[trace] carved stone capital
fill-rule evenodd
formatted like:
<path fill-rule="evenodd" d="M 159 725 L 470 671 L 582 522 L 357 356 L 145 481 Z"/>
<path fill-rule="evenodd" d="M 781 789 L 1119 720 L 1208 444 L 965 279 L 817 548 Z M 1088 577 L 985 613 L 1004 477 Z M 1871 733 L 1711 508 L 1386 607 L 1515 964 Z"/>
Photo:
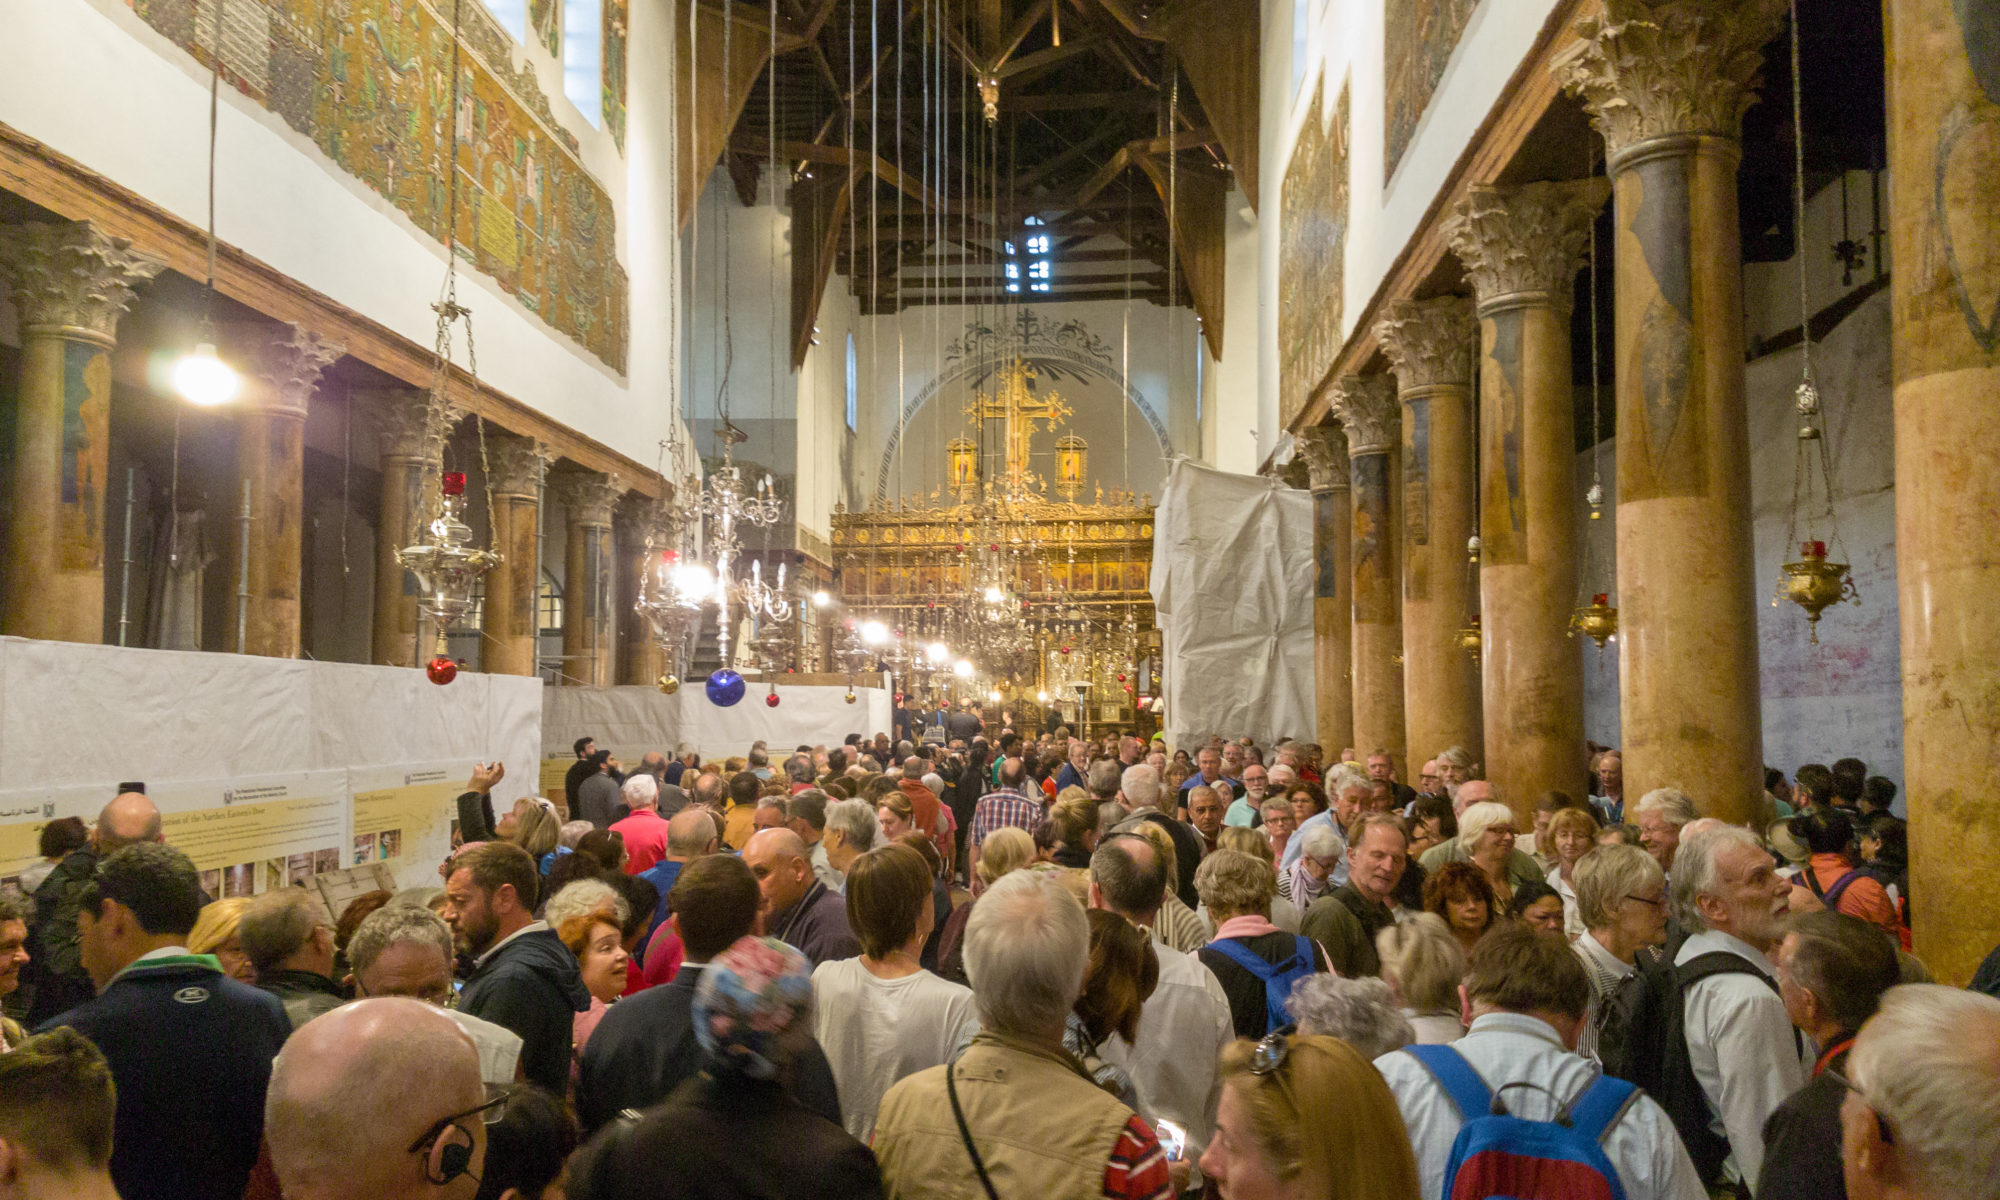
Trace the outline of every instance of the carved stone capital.
<path fill-rule="evenodd" d="M 1310 490 L 1317 492 L 1346 488 L 1350 485 L 1350 466 L 1347 450 L 1347 437 L 1338 425 L 1320 425 L 1303 430 L 1296 438 L 1297 449 L 1307 468 Z"/>
<path fill-rule="evenodd" d="M 165 261 L 135 250 L 127 239 L 108 236 L 86 221 L 59 223 L 34 222 L 0 227 L 0 277 L 4 277 L 16 306 L 23 331 L 63 332 L 87 336 L 109 344 L 114 340 L 117 323 L 129 306 L 137 286 L 151 280 L 165 267 Z"/>
<path fill-rule="evenodd" d="M 1401 417 L 1393 378 L 1385 373 L 1370 376 L 1348 375 L 1335 379 L 1331 386 L 1330 404 L 1345 430 L 1349 458 L 1388 452 L 1401 443 Z"/>
<path fill-rule="evenodd" d="M 556 483 L 557 493 L 564 504 L 570 525 L 608 527 L 612 524 L 612 511 L 625 490 L 616 473 L 601 473 L 586 471 L 573 471 L 558 476 Z"/>
<path fill-rule="evenodd" d="M 505 496 L 534 498 L 540 494 L 552 456 L 547 446 L 536 439 L 502 434 L 488 436 L 487 464 L 492 490 L 496 496 Z"/>
<path fill-rule="evenodd" d="M 345 348 L 298 324 L 288 324 L 282 336 L 268 337 L 261 341 L 257 349 L 260 377 L 267 386 L 261 397 L 264 410 L 303 418 L 326 368 L 345 354 Z"/>
<path fill-rule="evenodd" d="M 1376 326 L 1376 338 L 1391 363 L 1400 388 L 1406 391 L 1427 386 L 1448 385 L 1469 386 L 1471 382 L 1476 328 L 1471 300 L 1459 295 L 1421 301 L 1400 300 L 1389 303 Z"/>
<path fill-rule="evenodd" d="M 1448 242 L 1471 278 L 1481 310 L 1503 305 L 1525 303 L 1551 306 L 1567 312 L 1573 305 L 1573 280 L 1585 256 L 1594 218 L 1610 193 L 1609 180 L 1595 178 L 1566 182 L 1539 182 L 1515 188 L 1475 186 L 1448 212 L 1443 226 Z"/>
<path fill-rule="evenodd" d="M 432 393 L 421 389 L 400 388 L 357 392 L 351 399 L 361 406 L 362 418 L 376 427 L 382 458 L 415 459 L 434 464 L 441 460 L 444 440 L 461 415 L 449 408 L 434 409 Z"/>
<path fill-rule="evenodd" d="M 1762 47 L 1777 33 L 1788 0 L 1604 0 L 1602 14 L 1581 17 L 1573 28 L 1581 40 L 1560 54 L 1551 67 L 1559 84 L 1583 100 L 1606 143 L 1613 167 L 1624 152 L 1651 139 L 1672 135 L 1700 135 L 1737 140 L 1743 114 L 1754 101 Z"/>

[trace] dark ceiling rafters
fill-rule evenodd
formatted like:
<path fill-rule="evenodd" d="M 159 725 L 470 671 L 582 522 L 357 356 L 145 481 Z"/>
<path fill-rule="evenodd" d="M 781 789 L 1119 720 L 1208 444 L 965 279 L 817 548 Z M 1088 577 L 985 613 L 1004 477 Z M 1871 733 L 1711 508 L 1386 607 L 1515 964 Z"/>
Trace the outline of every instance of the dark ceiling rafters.
<path fill-rule="evenodd" d="M 735 0 L 726 97 L 721 60 L 722 0 L 675 0 L 682 35 L 683 102 L 698 88 L 702 104 L 683 166 L 682 221 L 693 213 L 692 182 L 723 164 L 746 203 L 773 162 L 789 173 L 796 218 L 791 350 L 801 364 L 826 281 L 836 269 L 847 276 L 864 312 L 889 314 L 914 305 L 1011 302 L 1031 298 L 1003 291 L 1003 243 L 1035 216 L 1057 244 L 1057 276 L 1037 300 L 1131 298 L 1195 308 L 1214 354 L 1221 346 L 1223 231 L 1231 169 L 1254 208 L 1259 5 L 1238 0 L 777 0 L 774 31 L 769 0 Z M 998 80 L 999 127 L 985 155 L 962 153 L 966 134 L 987 138 L 978 81 Z M 942 67 L 919 32 L 922 17 L 943 12 L 947 27 Z M 698 5 L 699 69 L 690 72 L 685 35 L 690 5 Z M 935 164 L 940 118 L 948 125 L 946 165 Z M 947 96 L 924 96 L 943 73 Z"/>

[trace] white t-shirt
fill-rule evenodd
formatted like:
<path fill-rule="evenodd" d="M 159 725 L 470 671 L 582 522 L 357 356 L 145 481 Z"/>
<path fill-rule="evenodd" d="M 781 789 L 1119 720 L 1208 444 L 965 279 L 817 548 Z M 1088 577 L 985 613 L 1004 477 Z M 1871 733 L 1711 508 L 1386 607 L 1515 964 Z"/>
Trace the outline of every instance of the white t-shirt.
<path fill-rule="evenodd" d="M 849 1133 L 865 1143 L 870 1140 L 882 1097 L 894 1083 L 913 1073 L 946 1063 L 980 1028 L 972 990 L 926 971 L 887 981 L 872 975 L 857 958 L 824 962 L 812 973 L 816 1036 L 829 1061 L 836 1082 L 844 1124 Z"/>

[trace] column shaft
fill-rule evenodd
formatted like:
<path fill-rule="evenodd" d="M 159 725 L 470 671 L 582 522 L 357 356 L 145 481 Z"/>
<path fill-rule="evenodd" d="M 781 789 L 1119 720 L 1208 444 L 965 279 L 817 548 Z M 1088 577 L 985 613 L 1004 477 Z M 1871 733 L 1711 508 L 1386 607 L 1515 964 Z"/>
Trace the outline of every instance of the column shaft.
<path fill-rule="evenodd" d="M 1571 295 L 1577 264 L 1610 186 L 1601 179 L 1566 183 L 1539 183 L 1516 189 L 1475 188 L 1447 217 L 1447 234 L 1476 287 L 1480 325 L 1480 488 L 1482 655 L 1486 726 L 1486 776 L 1526 820 L 1540 794 L 1555 788 L 1575 793 L 1586 765 L 1582 670 L 1577 644 L 1566 632 L 1578 596 L 1574 408 L 1570 343 Z"/>
<path fill-rule="evenodd" d="M 1979 48 L 1970 16 L 1980 8 L 1937 0 L 1905 0 L 1887 7 L 1891 235 L 1897 542 L 1905 735 L 1903 750 L 1911 856 L 1915 949 L 1942 982 L 1963 986 L 2000 935 L 2000 913 L 1984 884 L 2000 866 L 2000 825 L 1992 795 L 2000 705 L 1993 664 L 2000 659 L 2000 551 L 1995 550 L 1993 513 L 2000 512 L 2000 477 L 1991 466 L 2000 449 L 2000 192 L 2000 59 L 1990 38 Z"/>
<path fill-rule="evenodd" d="M 1458 297 L 1419 302 L 1398 301 L 1388 306 L 1376 332 L 1396 374 L 1401 402 L 1402 589 L 1403 667 L 1408 763 L 1419 763 L 1454 745 L 1480 756 L 1482 729 L 1479 663 L 1459 646 L 1459 633 L 1471 612 L 1467 544 L 1474 532 L 1475 492 L 1474 444 L 1470 389 L 1473 323 L 1470 303 Z"/>
<path fill-rule="evenodd" d="M 0 263 L 19 314 L 22 356 L 5 561 L 5 606 L 0 632 L 14 636 L 92 643 L 103 641 L 105 497 L 108 486 L 112 386 L 110 356 L 118 320 L 131 302 L 134 287 L 156 275 L 164 265 L 83 222 L 64 224 L 35 223 L 0 228 Z"/>
<path fill-rule="evenodd" d="M 613 555 L 611 510 L 621 490 L 615 476 L 581 472 L 564 477 L 562 494 L 567 512 L 567 540 L 565 560 L 563 644 L 564 665 L 562 679 L 566 685 L 609 686 L 614 682 L 616 659 L 616 623 L 612 611 Z"/>
<path fill-rule="evenodd" d="M 1399 554 L 1401 519 L 1400 455 L 1397 439 L 1398 416 L 1392 384 L 1386 376 L 1345 376 L 1335 382 L 1333 406 L 1347 431 L 1351 475 L 1352 699 L 1355 750 L 1364 757 L 1378 749 L 1390 753 L 1401 777 L 1407 775 L 1405 722 Z"/>
<path fill-rule="evenodd" d="M 1314 505 L 1315 584 L 1314 617 L 1316 737 L 1330 759 L 1354 744 L 1352 671 L 1351 508 L 1350 467 L 1345 436 L 1337 426 L 1328 425 L 1306 430 L 1297 444 L 1307 464 Z"/>
<path fill-rule="evenodd" d="M 494 511 L 491 518 L 494 548 L 504 556 L 503 562 L 487 574 L 482 612 L 482 667 L 486 672 L 525 676 L 537 673 L 539 625 L 538 602 L 539 503 L 549 453 L 540 443 L 524 438 L 493 437 L 489 449 L 489 468 L 492 474 Z"/>
<path fill-rule="evenodd" d="M 380 435 L 380 503 L 375 545 L 375 589 L 372 660 L 379 665 L 416 667 L 420 648 L 428 658 L 431 644 L 418 645 L 419 617 L 415 579 L 397 561 L 397 552 L 415 542 L 426 485 L 432 486 L 441 462 L 442 446 L 449 417 L 433 413 L 430 394 L 419 389 L 397 389 L 355 398 L 365 403 Z"/>
<path fill-rule="evenodd" d="M 326 367 L 345 351 L 295 324 L 284 337 L 266 340 L 259 350 L 263 368 L 238 425 L 237 455 L 239 480 L 248 486 L 251 518 L 248 539 L 229 559 L 232 578 L 237 564 L 245 564 L 247 599 L 243 649 L 245 653 L 288 658 L 300 657 L 301 623 L 304 428 L 308 404 Z M 243 538 L 241 521 L 231 521 L 232 538 Z"/>
<path fill-rule="evenodd" d="M 663 653 L 654 640 L 650 623 L 639 616 L 635 608 L 641 573 L 648 566 L 647 533 L 658 521 L 658 503 L 640 493 L 629 493 L 622 505 L 613 531 L 617 554 L 613 605 L 617 611 L 618 643 L 617 682 L 626 685 L 653 685 L 665 671 Z M 664 547 L 665 539 L 655 534 L 654 545 Z"/>
<path fill-rule="evenodd" d="M 1783 0 L 1607 0 L 1605 14 L 1578 22 L 1582 38 L 1557 65 L 1559 77 L 1582 94 L 1605 137 L 1616 206 L 1617 519 L 1622 735 L 1626 788 L 1634 795 L 1668 784 L 1685 789 L 1708 814 L 1739 822 L 1751 819 L 1762 792 L 1761 717 L 1744 375 L 1741 271 L 1736 180 L 1740 122 L 1766 41 L 1777 31 Z"/>

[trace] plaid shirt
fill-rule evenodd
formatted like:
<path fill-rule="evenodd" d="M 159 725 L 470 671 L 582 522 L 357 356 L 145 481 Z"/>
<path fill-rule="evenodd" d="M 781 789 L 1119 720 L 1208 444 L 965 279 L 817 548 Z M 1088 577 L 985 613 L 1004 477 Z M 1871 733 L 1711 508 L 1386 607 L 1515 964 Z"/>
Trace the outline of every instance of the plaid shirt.
<path fill-rule="evenodd" d="M 987 835 L 1002 827 L 1015 826 L 1032 834 L 1045 815 L 1042 803 L 1013 790 L 1004 788 L 986 794 L 978 800 L 968 831 L 968 841 L 971 846 L 980 846 Z"/>

